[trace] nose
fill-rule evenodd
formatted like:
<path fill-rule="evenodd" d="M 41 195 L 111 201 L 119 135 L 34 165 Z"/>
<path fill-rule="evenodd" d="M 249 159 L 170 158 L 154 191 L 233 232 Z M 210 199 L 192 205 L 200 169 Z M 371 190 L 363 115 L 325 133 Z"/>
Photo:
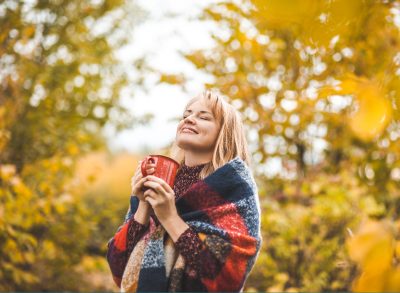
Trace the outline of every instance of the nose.
<path fill-rule="evenodd" d="M 194 115 L 188 115 L 184 120 L 185 124 L 186 123 L 194 124 L 195 122 L 194 118 L 192 116 Z"/>

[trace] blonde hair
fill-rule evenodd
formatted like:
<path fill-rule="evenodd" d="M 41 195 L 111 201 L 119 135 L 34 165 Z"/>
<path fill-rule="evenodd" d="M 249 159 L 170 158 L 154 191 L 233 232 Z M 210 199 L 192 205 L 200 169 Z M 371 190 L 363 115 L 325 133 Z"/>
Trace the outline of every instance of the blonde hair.
<path fill-rule="evenodd" d="M 250 158 L 243 124 L 239 112 L 216 93 L 206 90 L 201 94 L 191 99 L 186 105 L 185 110 L 192 104 L 197 101 L 202 100 L 210 107 L 213 114 L 219 125 L 220 129 L 214 149 L 212 160 L 204 166 L 200 174 L 200 178 L 204 178 L 218 168 L 222 166 L 231 160 L 237 157 L 241 158 L 247 165 L 250 165 Z M 174 142 L 170 155 L 177 161 L 182 164 L 184 161 L 184 150 L 183 150 L 177 146 L 176 142 Z"/>

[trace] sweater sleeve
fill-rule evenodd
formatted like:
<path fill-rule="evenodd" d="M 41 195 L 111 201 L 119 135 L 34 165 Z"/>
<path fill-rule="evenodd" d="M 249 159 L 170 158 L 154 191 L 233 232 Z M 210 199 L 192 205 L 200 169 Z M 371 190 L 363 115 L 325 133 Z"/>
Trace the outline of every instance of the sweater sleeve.
<path fill-rule="evenodd" d="M 132 251 L 141 238 L 145 233 L 148 227 L 137 222 L 134 218 L 132 213 L 129 218 L 125 220 L 125 223 L 119 228 L 114 236 L 108 243 L 107 260 L 114 280 L 118 287 L 120 287 L 121 282 L 124 270 L 130 255 Z"/>
<path fill-rule="evenodd" d="M 186 263 L 190 269 L 198 274 L 200 278 L 205 277 L 209 277 L 218 272 L 221 267 L 222 263 L 221 262 L 214 253 L 212 253 L 208 246 L 193 229 L 189 227 L 186 231 L 182 233 L 176 242 L 175 246 L 183 257 Z"/>
<path fill-rule="evenodd" d="M 175 243 L 175 246 L 185 260 L 188 271 L 187 274 L 193 284 L 197 283 L 202 289 L 199 291 L 206 291 L 219 292 L 230 291 L 238 292 L 242 290 L 248 266 L 248 258 L 254 255 L 256 240 L 251 237 L 243 236 L 238 233 L 235 238 L 228 238 L 213 234 L 207 234 L 196 231 L 193 227 L 187 229 L 178 239 Z"/>

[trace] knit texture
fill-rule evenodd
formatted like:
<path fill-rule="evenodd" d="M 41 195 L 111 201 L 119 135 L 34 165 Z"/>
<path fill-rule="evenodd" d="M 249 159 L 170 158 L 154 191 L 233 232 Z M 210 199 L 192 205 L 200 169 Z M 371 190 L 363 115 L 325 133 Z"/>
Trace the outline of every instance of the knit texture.
<path fill-rule="evenodd" d="M 205 164 L 202 164 L 190 167 L 182 163 L 182 164 L 178 170 L 175 181 L 173 189 L 175 194 L 176 199 L 177 199 L 183 195 L 187 190 L 189 188 L 200 180 L 199 176 L 202 169 L 204 168 Z"/>
<path fill-rule="evenodd" d="M 250 171 L 240 158 L 235 158 L 205 178 L 192 185 L 176 202 L 177 209 L 181 217 L 190 227 L 174 244 L 162 226 L 156 225 L 151 219 L 149 229 L 136 245 L 130 255 L 122 277 L 121 291 L 137 292 L 186 291 L 241 291 L 245 281 L 255 262 L 261 244 L 260 227 L 260 211 L 256 186 Z M 189 255 L 184 251 L 188 246 L 180 243 L 186 243 L 193 238 Z M 137 206 L 137 201 L 131 200 L 131 207 L 133 214 Z"/>
<path fill-rule="evenodd" d="M 123 225 L 119 227 L 117 232 L 108 244 L 107 258 L 113 278 L 117 286 L 121 287 L 122 276 L 126 266 L 129 257 L 133 249 L 146 232 L 148 228 L 135 220 L 134 215 L 135 211 L 130 208 L 129 209 Z M 177 173 L 173 189 L 177 200 L 182 195 L 194 184 L 200 180 L 199 174 L 206 164 L 202 164 L 194 166 L 188 166 L 183 163 L 180 167 Z M 198 235 L 189 229 L 181 235 L 182 239 L 178 239 L 180 252 L 183 252 L 183 256 L 187 262 L 187 265 L 195 265 L 190 261 L 195 259 L 191 255 L 196 255 L 198 247 L 195 245 L 202 241 L 198 240 Z M 160 224 L 157 218 L 153 213 L 152 217 L 155 225 L 160 225 Z M 136 201 L 138 197 L 134 196 L 131 200 Z M 131 205 L 135 207 L 136 203 Z"/>

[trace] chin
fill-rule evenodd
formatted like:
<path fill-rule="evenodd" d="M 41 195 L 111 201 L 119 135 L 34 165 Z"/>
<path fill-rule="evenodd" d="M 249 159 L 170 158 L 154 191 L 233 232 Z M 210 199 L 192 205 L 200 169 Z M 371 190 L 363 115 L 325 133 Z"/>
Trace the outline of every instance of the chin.
<path fill-rule="evenodd" d="M 182 149 L 185 150 L 195 149 L 199 147 L 191 140 L 187 139 L 177 139 L 177 146 Z"/>
<path fill-rule="evenodd" d="M 187 150 L 185 149 L 190 149 L 192 145 L 193 144 L 189 142 L 184 140 L 178 140 L 177 142 L 177 146 L 182 149 Z"/>

